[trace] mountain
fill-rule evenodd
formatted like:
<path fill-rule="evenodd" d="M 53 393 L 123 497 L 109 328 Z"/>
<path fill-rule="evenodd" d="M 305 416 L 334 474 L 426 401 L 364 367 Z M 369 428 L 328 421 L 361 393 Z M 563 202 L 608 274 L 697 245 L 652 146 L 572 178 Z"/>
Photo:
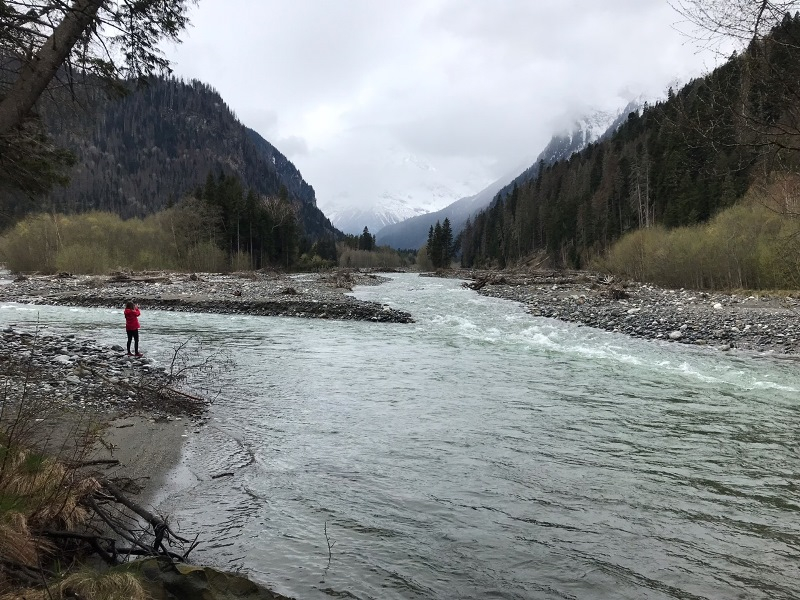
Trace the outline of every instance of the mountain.
<path fill-rule="evenodd" d="M 611 137 L 628 118 L 631 114 L 640 112 L 646 103 L 640 98 L 630 102 L 621 110 L 616 112 L 606 111 L 597 111 L 575 122 L 570 132 L 554 136 L 531 166 L 498 191 L 498 195 L 504 197 L 512 192 L 514 185 L 520 186 L 536 178 L 541 168 L 568 159 L 574 154 L 584 149 L 593 143 Z"/>
<path fill-rule="evenodd" d="M 752 42 L 742 54 L 736 54 L 707 76 L 695 79 L 676 92 L 671 90 L 666 99 L 631 113 L 615 131 L 564 160 L 547 165 L 475 216 L 461 234 L 462 265 L 502 267 L 545 255 L 554 266 L 580 268 L 612 247 L 624 234 L 641 229 L 686 227 L 686 249 L 691 252 L 693 234 L 689 227 L 703 223 L 737 202 L 753 185 L 793 179 L 800 165 L 800 114 L 795 83 L 800 79 L 800 15 L 787 15 L 770 36 Z M 628 249 L 633 256 L 645 254 L 642 238 L 632 237 Z M 794 195 L 786 193 L 778 199 L 788 211 Z M 749 235 L 754 240 L 761 235 L 755 227 Z"/>
<path fill-rule="evenodd" d="M 426 214 L 425 209 L 419 206 L 414 207 L 410 201 L 400 198 L 388 196 L 379 199 L 377 203 L 369 208 L 352 207 L 348 208 L 332 208 L 327 211 L 327 216 L 336 227 L 346 233 L 361 234 L 365 225 L 372 232 L 377 231 L 388 225 L 408 219 L 420 214 Z"/>
<path fill-rule="evenodd" d="M 417 215 L 400 222 L 389 224 L 376 232 L 377 242 L 381 245 L 388 245 L 395 248 L 418 248 L 426 243 L 429 229 L 438 221 L 443 222 L 445 218 L 449 219 L 453 231 L 456 235 L 462 230 L 468 218 L 489 205 L 498 194 L 505 195 L 510 192 L 513 186 L 535 178 L 542 165 L 548 165 L 571 156 L 575 152 L 615 130 L 630 113 L 641 108 L 639 100 L 630 103 L 620 112 L 597 111 L 575 123 L 569 132 L 554 136 L 537 158 L 534 164 L 521 173 L 516 172 L 505 176 L 492 183 L 476 194 L 462 198 L 440 210 Z"/>
<path fill-rule="evenodd" d="M 488 205 L 498 192 L 512 179 L 513 174 L 494 182 L 476 194 L 462 198 L 440 210 L 419 214 L 403 221 L 388 224 L 377 232 L 376 240 L 379 245 L 386 245 L 400 249 L 417 249 L 426 243 L 430 227 L 438 221 L 442 223 L 446 217 L 450 220 L 452 230 L 457 234 L 466 222 L 468 217 Z"/>
<path fill-rule="evenodd" d="M 359 198 L 354 200 L 342 194 L 326 203 L 322 208 L 336 227 L 347 233 L 360 234 L 366 225 L 372 234 L 389 225 L 420 215 L 436 211 L 486 184 L 485 180 L 474 176 L 467 180 L 450 177 L 446 171 L 413 154 L 401 153 L 388 149 L 369 170 L 370 180 L 360 182 L 368 191 L 364 193 L 373 199 L 371 203 Z"/>
<path fill-rule="evenodd" d="M 314 191 L 294 165 L 271 144 L 239 121 L 217 92 L 207 85 L 197 81 L 187 83 L 176 79 L 153 78 L 144 87 L 132 88 L 123 98 L 113 99 L 91 86 L 79 90 L 78 102 L 44 103 L 40 110 L 47 129 L 56 144 L 72 150 L 78 158 L 67 187 L 55 189 L 46 200 L 52 210 L 71 212 L 106 209 L 125 217 L 144 216 L 165 208 L 200 186 L 210 173 L 236 175 L 245 187 L 265 196 L 280 196 L 283 190 L 295 207 L 306 234 L 315 240 L 327 234 L 340 235 L 317 206 Z"/>

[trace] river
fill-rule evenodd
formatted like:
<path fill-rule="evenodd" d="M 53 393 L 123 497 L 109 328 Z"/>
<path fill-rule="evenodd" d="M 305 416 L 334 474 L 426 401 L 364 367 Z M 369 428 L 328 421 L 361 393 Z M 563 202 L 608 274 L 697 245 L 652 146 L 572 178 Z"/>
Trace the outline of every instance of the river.
<path fill-rule="evenodd" d="M 401 274 L 382 286 L 356 289 L 356 296 L 411 312 L 418 322 L 404 325 L 142 311 L 142 346 L 147 355 L 163 359 L 177 342 L 193 337 L 208 348 L 223 348 L 234 362 L 206 425 L 188 439 L 176 486 L 161 501 L 183 532 L 201 533 L 194 559 L 241 570 L 278 592 L 300 598 L 721 599 L 797 599 L 800 588 L 800 455 L 798 448 L 800 376 L 796 362 L 637 339 L 527 315 L 519 304 L 479 296 L 453 281 Z M 95 339 L 120 339 L 120 310 L 2 306 L 2 322 L 40 322 L 53 329 L 74 328 Z"/>

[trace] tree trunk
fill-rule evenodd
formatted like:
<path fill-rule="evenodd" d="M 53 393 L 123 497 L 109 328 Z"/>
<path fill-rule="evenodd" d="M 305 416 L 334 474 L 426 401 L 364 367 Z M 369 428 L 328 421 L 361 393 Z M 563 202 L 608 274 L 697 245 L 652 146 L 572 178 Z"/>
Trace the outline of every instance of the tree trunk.
<path fill-rule="evenodd" d="M 22 123 L 65 61 L 74 46 L 94 20 L 99 10 L 108 0 L 75 0 L 51 35 L 31 59 L 24 63 L 19 76 L 6 96 L 0 103 L 0 136 L 4 136 Z"/>

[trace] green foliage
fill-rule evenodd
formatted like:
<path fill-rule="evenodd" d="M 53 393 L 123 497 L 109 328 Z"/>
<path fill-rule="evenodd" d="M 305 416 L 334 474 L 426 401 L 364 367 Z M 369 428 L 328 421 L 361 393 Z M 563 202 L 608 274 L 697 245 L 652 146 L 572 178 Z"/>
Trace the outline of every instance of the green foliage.
<path fill-rule="evenodd" d="M 228 257 L 224 251 L 210 241 L 205 241 L 189 247 L 182 263 L 187 271 L 214 272 L 224 272 L 229 270 Z"/>
<path fill-rule="evenodd" d="M 346 234 L 336 246 L 339 266 L 350 268 L 372 268 L 377 269 L 384 268 L 395 269 L 410 265 L 409 251 L 399 252 L 387 246 L 377 246 L 375 236 L 369 232 L 369 228 L 365 226 L 361 235 Z M 334 243 L 332 239 L 324 243 L 328 245 Z M 330 251 L 326 250 L 326 255 L 330 257 Z M 319 247 L 318 243 L 315 247 Z"/>
<path fill-rule="evenodd" d="M 624 236 L 610 249 L 605 257 L 594 262 L 593 267 L 617 275 L 672 288 L 689 287 L 699 289 L 795 289 L 800 287 L 800 222 L 756 202 L 748 201 L 727 209 L 706 224 L 666 230 L 662 227 L 632 232 Z"/>
<path fill-rule="evenodd" d="M 37 205 L 36 198 L 48 192 L 56 185 L 65 185 L 68 181 L 67 170 L 74 165 L 76 158 L 72 152 L 57 147 L 48 139 L 39 118 L 30 118 L 12 135 L 0 136 L 0 227 L 8 225 L 16 217 Z"/>
<path fill-rule="evenodd" d="M 287 269 L 295 265 L 302 240 L 294 208 L 288 200 L 258 197 L 251 191 L 245 193 L 236 179 L 220 173 L 219 178 L 211 176 L 199 190 L 199 199 L 190 197 L 170 208 L 143 219 L 133 218 L 125 220 L 109 212 L 91 212 L 78 215 L 48 214 L 30 215 L 0 236 L 0 260 L 12 271 L 53 273 L 60 271 L 76 273 L 99 274 L 122 269 L 142 270 L 165 269 L 212 272 L 255 269 L 269 266 Z M 331 235 L 313 244 L 307 243 L 301 268 L 321 268 L 336 264 L 336 245 Z M 389 263 L 384 256 L 374 262 Z"/>
<path fill-rule="evenodd" d="M 430 228 L 427 242 L 425 246 L 426 255 L 434 268 L 438 269 L 449 268 L 455 251 L 454 241 L 449 219 L 447 217 L 442 224 L 437 220 L 436 224 Z"/>
<path fill-rule="evenodd" d="M 372 251 L 355 249 L 350 248 L 347 244 L 340 244 L 339 266 L 350 268 L 368 268 L 377 269 L 386 268 L 393 269 L 403 267 L 403 261 L 398 252 L 386 246 L 379 247 Z"/>
<path fill-rule="evenodd" d="M 39 271 L 47 273 L 56 272 L 56 260 L 59 247 L 59 239 L 56 218 L 48 215 L 39 215 L 26 218 L 0 238 L 0 258 L 12 271 L 29 272 Z"/>
<path fill-rule="evenodd" d="M 175 259 L 167 232 L 161 226 L 157 218 L 124 221 L 114 214 L 97 212 L 76 216 L 52 215 L 33 215 L 21 221 L 0 238 L 0 257 L 11 270 L 25 272 L 38 271 L 48 273 L 63 271 L 82 273 L 103 273 L 115 268 L 149 269 L 176 267 Z"/>
<path fill-rule="evenodd" d="M 303 253 L 300 257 L 295 266 L 295 269 L 301 271 L 315 272 L 327 270 L 335 267 L 337 263 L 335 261 L 327 260 L 316 254 Z"/>
<path fill-rule="evenodd" d="M 433 271 L 435 268 L 429 256 L 428 251 L 427 245 L 424 245 L 418 250 L 416 260 L 417 267 L 422 271 Z"/>
<path fill-rule="evenodd" d="M 358 249 L 363 250 L 368 252 L 374 250 L 376 246 L 376 240 L 374 235 L 370 234 L 367 226 L 365 226 L 363 231 L 358 241 Z"/>

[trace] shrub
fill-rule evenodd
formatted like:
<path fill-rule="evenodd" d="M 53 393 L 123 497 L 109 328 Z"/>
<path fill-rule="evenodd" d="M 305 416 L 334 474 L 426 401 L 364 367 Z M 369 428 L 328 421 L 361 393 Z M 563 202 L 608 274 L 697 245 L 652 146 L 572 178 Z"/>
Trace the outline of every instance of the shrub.
<path fill-rule="evenodd" d="M 800 287 L 800 222 L 790 216 L 780 214 L 758 202 L 751 200 L 736 205 L 722 212 L 707 224 L 668 230 L 659 227 L 631 232 L 620 239 L 602 259 L 594 262 L 593 267 L 618 275 L 669 287 L 690 287 L 700 289 L 787 289 Z"/>
<path fill-rule="evenodd" d="M 228 258 L 225 252 L 211 242 L 202 242 L 189 248 L 183 264 L 188 271 L 215 272 L 223 272 L 229 270 Z"/>
<path fill-rule="evenodd" d="M 377 269 L 384 268 L 397 268 L 401 267 L 403 262 L 399 254 L 394 250 L 388 247 L 381 247 L 373 251 L 361 250 L 353 249 L 343 245 L 339 255 L 339 266 L 350 268 L 373 268 Z"/>
<path fill-rule="evenodd" d="M 98 243 L 82 243 L 78 242 L 65 246 L 58 250 L 55 263 L 57 270 L 77 273 L 100 274 L 107 272 L 113 265 L 111 256 L 107 248 Z"/>

